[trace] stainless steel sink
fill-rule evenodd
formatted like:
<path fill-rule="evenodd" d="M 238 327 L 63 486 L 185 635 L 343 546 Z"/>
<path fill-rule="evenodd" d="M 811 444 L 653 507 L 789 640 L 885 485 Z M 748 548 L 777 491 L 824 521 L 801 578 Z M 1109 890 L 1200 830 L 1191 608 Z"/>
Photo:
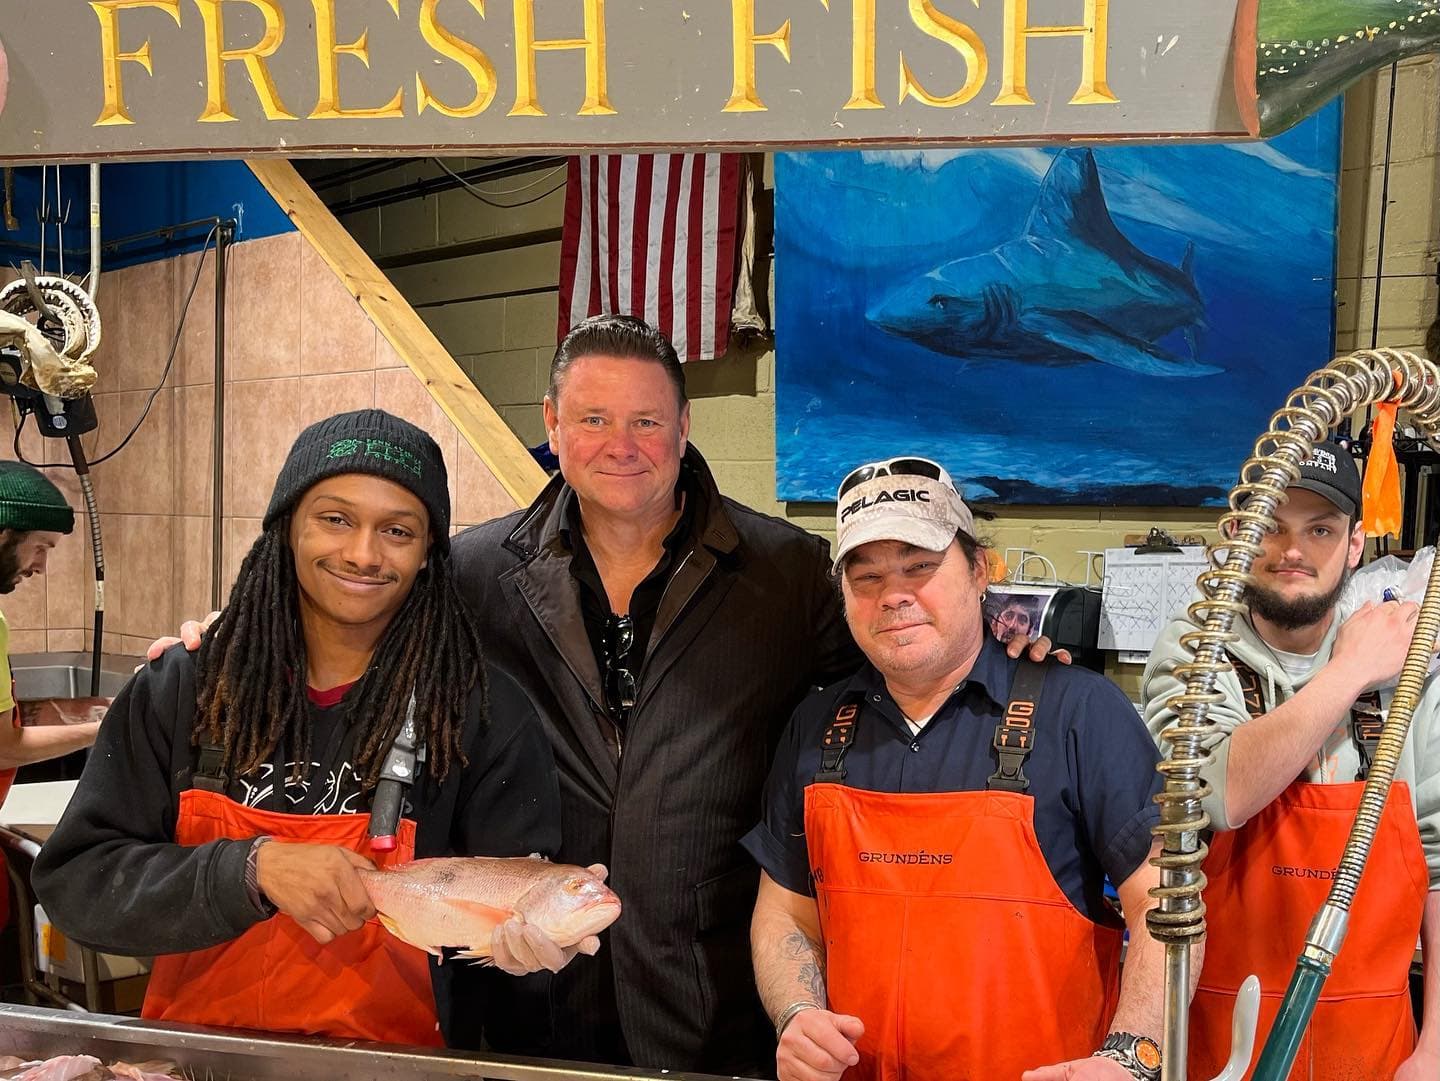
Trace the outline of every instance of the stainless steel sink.
<path fill-rule="evenodd" d="M 54 698 L 63 699 L 90 697 L 91 654 L 79 652 L 15 654 L 9 658 L 15 685 L 15 699 L 20 702 Z M 99 692 L 101 697 L 114 697 L 132 675 L 134 668 L 144 659 L 117 655 L 102 655 L 102 667 Z"/>

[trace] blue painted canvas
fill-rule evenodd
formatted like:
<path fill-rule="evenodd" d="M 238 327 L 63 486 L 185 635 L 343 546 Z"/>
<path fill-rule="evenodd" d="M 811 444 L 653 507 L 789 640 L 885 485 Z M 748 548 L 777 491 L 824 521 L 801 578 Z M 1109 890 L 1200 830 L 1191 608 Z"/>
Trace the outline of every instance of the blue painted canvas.
<path fill-rule="evenodd" d="M 1340 111 L 1338 102 L 1271 143 L 1132 147 L 804 153 L 776 158 L 777 494 L 784 500 L 831 500 L 843 475 L 856 464 L 900 454 L 923 454 L 944 463 L 972 499 L 1009 503 L 1192 506 L 1221 502 L 1255 439 L 1289 390 L 1332 357 Z"/>

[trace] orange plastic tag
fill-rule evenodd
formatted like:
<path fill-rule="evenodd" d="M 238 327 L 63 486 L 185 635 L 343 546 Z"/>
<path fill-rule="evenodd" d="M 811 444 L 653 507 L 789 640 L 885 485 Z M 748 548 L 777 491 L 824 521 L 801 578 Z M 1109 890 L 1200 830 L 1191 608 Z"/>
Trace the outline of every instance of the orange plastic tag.
<path fill-rule="evenodd" d="M 42 926 L 42 948 L 44 952 L 54 963 L 63 965 L 67 959 L 67 940 L 64 935 L 55 930 L 52 924 L 47 923 Z"/>
<path fill-rule="evenodd" d="M 1393 402 L 1378 403 L 1372 427 L 1371 455 L 1366 467 L 1363 483 L 1363 524 L 1366 535 L 1376 537 L 1389 534 L 1399 536 L 1402 519 L 1401 493 L 1398 463 L 1394 452 L 1393 437 L 1399 405 Z"/>

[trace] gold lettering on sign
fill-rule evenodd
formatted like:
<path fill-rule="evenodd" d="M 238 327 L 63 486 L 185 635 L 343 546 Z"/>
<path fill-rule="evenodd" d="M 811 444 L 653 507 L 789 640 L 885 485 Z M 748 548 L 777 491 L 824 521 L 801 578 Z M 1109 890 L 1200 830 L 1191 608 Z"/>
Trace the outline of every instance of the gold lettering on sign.
<path fill-rule="evenodd" d="M 584 34 L 583 38 L 535 40 L 534 0 L 514 0 L 516 68 L 516 100 L 508 115 L 545 116 L 537 97 L 535 59 L 536 51 L 585 50 L 585 78 L 586 96 L 577 115 L 612 115 L 616 113 L 609 100 L 607 88 L 604 0 L 582 0 L 584 12 Z"/>
<path fill-rule="evenodd" d="M 101 111 L 93 126 L 102 126 L 134 123 L 124 101 L 121 63 L 134 62 L 143 67 L 147 73 L 153 75 L 150 39 L 146 39 L 139 48 L 131 52 L 122 52 L 119 43 L 118 11 L 139 8 L 156 8 L 169 14 L 177 25 L 182 25 L 178 0 L 91 0 L 90 5 L 97 15 L 100 29 L 102 80 L 104 99 Z"/>
<path fill-rule="evenodd" d="M 722 111 L 727 112 L 767 111 L 756 90 L 755 51 L 759 45 L 770 45 L 777 49 L 786 62 L 790 62 L 790 23 L 788 19 L 775 31 L 758 35 L 755 30 L 755 0 L 732 0 L 732 23 L 733 79 L 732 93 Z M 827 8 L 829 0 L 821 0 Z"/>
<path fill-rule="evenodd" d="M 257 45 L 226 50 L 223 11 L 224 0 L 195 0 L 204 23 L 207 82 L 207 104 L 199 118 L 200 122 L 224 122 L 237 120 L 229 105 L 224 66 L 233 61 L 242 61 L 268 120 L 293 120 L 298 118 L 283 105 L 265 61 L 279 46 L 285 35 L 285 14 L 273 0 L 243 0 L 261 11 L 265 21 L 265 33 Z"/>
<path fill-rule="evenodd" d="M 461 106 L 450 106 L 435 97 L 421 75 L 416 76 L 418 112 L 422 116 L 428 107 L 451 118 L 469 118 L 480 114 L 488 108 L 496 93 L 496 74 L 493 66 L 484 52 L 439 24 L 435 13 L 440 0 L 422 0 L 419 26 L 422 37 L 435 51 L 462 66 L 475 84 L 476 92 L 470 102 Z M 472 8 L 483 18 L 485 14 L 484 0 L 468 0 Z"/>
<path fill-rule="evenodd" d="M 970 101 L 983 86 L 988 74 L 988 57 L 983 41 L 971 27 L 938 10 L 931 0 L 908 0 L 912 22 L 926 34 L 949 45 L 959 53 L 966 63 L 968 75 L 965 83 L 955 92 L 942 96 L 933 95 L 920 85 L 901 53 L 899 102 L 903 103 L 909 96 L 932 107 L 954 107 Z M 978 9 L 980 0 L 971 0 Z"/>
<path fill-rule="evenodd" d="M 875 0 L 852 0 L 852 90 L 850 100 L 845 104 L 844 109 L 879 109 L 885 108 L 876 91 L 876 35 Z"/>
<path fill-rule="evenodd" d="M 1028 22 L 1028 0 L 1007 0 L 1004 23 L 1005 57 L 1001 94 L 995 99 L 995 105 L 1034 105 L 1027 86 L 1027 52 L 1030 37 L 1078 36 L 1083 39 L 1082 75 L 1080 86 L 1068 104 L 1107 104 L 1119 101 L 1108 85 L 1108 9 L 1110 0 L 1085 0 L 1084 24 L 1077 26 L 1030 26 Z"/>
<path fill-rule="evenodd" d="M 310 115 L 310 119 L 369 119 L 403 117 L 404 87 L 400 88 L 386 105 L 376 108 L 346 108 L 341 105 L 338 78 L 339 56 L 354 55 L 369 68 L 368 27 L 353 43 L 341 44 L 336 40 L 335 0 L 312 0 L 316 21 L 315 25 L 318 68 L 318 87 L 317 104 Z M 399 0 L 386 0 L 399 19 Z"/>

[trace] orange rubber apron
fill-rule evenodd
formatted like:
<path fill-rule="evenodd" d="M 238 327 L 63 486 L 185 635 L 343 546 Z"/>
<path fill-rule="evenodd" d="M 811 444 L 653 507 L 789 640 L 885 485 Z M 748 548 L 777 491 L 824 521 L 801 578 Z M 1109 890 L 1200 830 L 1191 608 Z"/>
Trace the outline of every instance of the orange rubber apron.
<path fill-rule="evenodd" d="M 424 1046 L 442 1045 L 426 954 L 391 936 L 374 920 L 326 945 L 320 944 L 283 912 L 263 921 L 230 942 L 204 950 L 156 957 L 142 1013 L 148 1019 Z M 268 834 L 280 842 L 344 846 L 372 857 L 381 868 L 414 858 L 415 822 L 402 819 L 394 851 L 373 854 L 367 845 L 367 814 L 309 815 L 278 813 L 248 808 L 214 792 L 193 789 L 182 793 L 175 841 L 193 847 L 219 839 L 245 839 Z"/>
<path fill-rule="evenodd" d="M 1204 894 L 1209 929 L 1203 966 L 1190 1014 L 1190 1077 L 1212 1078 L 1229 1058 L 1232 1008 L 1240 983 L 1252 972 L 1259 976 L 1263 994 L 1256 1046 L 1263 1047 L 1291 978 L 1310 923 L 1327 895 L 1359 804 L 1363 783 L 1319 784 L 1297 781 L 1239 830 L 1216 834 L 1205 867 L 1210 882 Z M 1430 882 L 1406 783 L 1394 783 L 1351 912 L 1348 935 L 1319 1000 L 1289 1077 L 1294 1081 L 1388 1081 L 1414 1048 L 1416 1036 L 1407 980 Z"/>
<path fill-rule="evenodd" d="M 912 1079 L 919 1081 L 1014 1081 L 1026 1069 L 1088 1056 L 1103 1043 L 1117 1001 L 1121 930 L 1099 926 L 1079 912 L 1056 884 L 1041 851 L 1033 824 L 1033 797 L 1003 790 L 911 795 L 879 793 L 819 782 L 805 789 L 805 825 L 825 945 L 829 1007 L 864 1021 L 859 1064 L 846 1072 L 845 1081 Z"/>

